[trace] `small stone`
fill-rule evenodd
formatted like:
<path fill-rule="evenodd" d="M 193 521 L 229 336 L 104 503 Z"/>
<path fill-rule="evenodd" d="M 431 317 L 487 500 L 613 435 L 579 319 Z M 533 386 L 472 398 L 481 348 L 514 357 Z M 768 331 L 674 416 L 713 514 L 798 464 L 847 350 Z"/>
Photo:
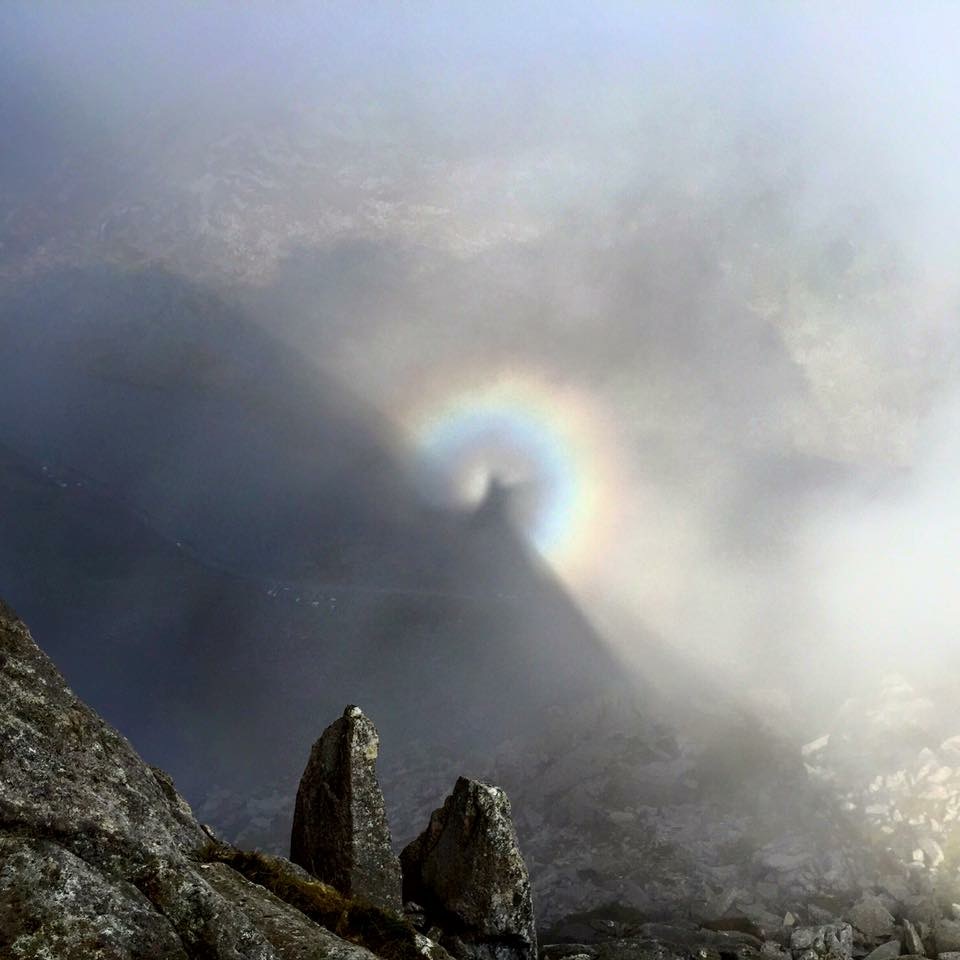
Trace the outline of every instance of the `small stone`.
<path fill-rule="evenodd" d="M 933 839 L 929 837 L 925 837 L 919 841 L 919 845 L 924 855 L 926 862 L 929 867 L 937 867 L 943 863 L 945 856 L 941 846 Z"/>
<path fill-rule="evenodd" d="M 801 747 L 801 755 L 806 758 L 820 752 L 828 746 L 830 739 L 830 734 L 826 734 L 806 744 Z"/>
<path fill-rule="evenodd" d="M 760 950 L 760 955 L 763 960 L 790 960 L 790 954 L 780 944 L 775 941 L 767 940 L 763 944 Z"/>
<path fill-rule="evenodd" d="M 903 902 L 910 898 L 910 889 L 908 885 L 902 878 L 895 875 L 890 875 L 882 879 L 881 884 L 883 890 L 892 897 L 895 901 Z"/>

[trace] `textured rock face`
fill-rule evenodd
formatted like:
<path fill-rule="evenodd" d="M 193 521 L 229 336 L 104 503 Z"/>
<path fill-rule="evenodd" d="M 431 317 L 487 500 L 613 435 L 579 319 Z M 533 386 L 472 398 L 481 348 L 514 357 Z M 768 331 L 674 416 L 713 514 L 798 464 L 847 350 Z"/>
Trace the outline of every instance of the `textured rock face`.
<path fill-rule="evenodd" d="M 374 960 L 370 952 L 336 937 L 224 865 L 203 863 L 200 854 L 210 840 L 166 776 L 145 764 L 126 741 L 73 695 L 52 663 L 36 646 L 26 628 L 8 608 L 0 604 L 0 957 L 12 960 L 193 960 Z"/>
<path fill-rule="evenodd" d="M 379 907 L 399 913 L 402 909 L 400 864 L 392 849 L 382 793 L 374 770 L 380 740 L 374 725 L 357 706 L 348 706 L 341 717 L 328 727 L 314 745 L 297 793 L 291 841 L 291 860 L 348 896 L 362 898 Z"/>
<path fill-rule="evenodd" d="M 853 953 L 853 930 L 847 922 L 838 924 L 828 924 L 818 927 L 806 927 L 795 930 L 791 935 L 790 946 L 794 960 L 850 960 Z"/>
<path fill-rule="evenodd" d="M 901 942 L 898 940 L 892 940 L 877 947 L 866 956 L 865 960 L 896 960 L 901 954 Z"/>
<path fill-rule="evenodd" d="M 50 660 L 36 647 L 25 626 L 0 604 L 0 791 L 0 828 L 21 831 L 56 842 L 99 869 L 115 872 L 130 869 L 172 850 L 190 850 L 202 847 L 208 838 L 182 802 L 170 785 L 139 758 L 127 741 L 74 696 Z"/>
<path fill-rule="evenodd" d="M 423 905 L 429 922 L 445 932 L 440 942 L 456 956 L 492 960 L 532 960 L 537 952 L 534 916 L 528 872 L 518 847 L 509 802 L 503 789 L 461 777 L 443 806 L 432 814 L 427 830 L 405 848 L 401 856 L 404 899 Z"/>
<path fill-rule="evenodd" d="M 918 931 L 912 922 L 908 919 L 904 919 L 903 926 L 904 939 L 903 944 L 908 954 L 922 956 L 926 953 L 922 939 Z"/>
<path fill-rule="evenodd" d="M 63 847 L 50 841 L 4 836 L 0 844 L 0 955 L 26 957 L 47 955 L 67 960 L 85 960 L 96 955 L 97 948 L 108 948 L 110 958 L 141 958 L 158 957 L 185 960 L 188 955 L 173 926 L 133 884 L 120 884 L 101 873 Z"/>
<path fill-rule="evenodd" d="M 960 951 L 960 921 L 943 918 L 937 921 L 935 925 L 935 935 L 936 947 L 938 954 L 947 953 L 955 953 Z"/>
<path fill-rule="evenodd" d="M 203 865 L 204 880 L 226 899 L 240 902 L 259 930 L 269 942 L 278 956 L 309 960 L 377 960 L 371 952 L 346 941 L 312 922 L 299 911 L 258 885 L 252 883 L 223 863 Z"/>

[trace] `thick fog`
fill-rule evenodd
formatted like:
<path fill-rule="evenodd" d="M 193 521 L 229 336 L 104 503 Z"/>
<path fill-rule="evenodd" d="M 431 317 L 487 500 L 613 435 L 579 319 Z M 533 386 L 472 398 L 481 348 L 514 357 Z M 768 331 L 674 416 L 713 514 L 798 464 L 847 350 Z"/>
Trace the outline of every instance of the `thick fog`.
<path fill-rule="evenodd" d="M 491 478 L 517 485 L 518 523 L 612 649 L 644 671 L 641 637 L 652 635 L 763 710 L 786 717 L 832 700 L 893 670 L 928 677 L 960 661 L 958 385 L 960 66 L 955 50 L 960 12 L 943 4 L 583 3 L 465 4 L 133 3 L 5 3 L 0 11 L 0 277 L 11 286 L 58 267 L 153 264 L 216 292 L 379 417 L 407 475 L 428 504 L 472 507 Z M 491 404 L 493 396 L 524 419 L 531 408 L 549 443 L 498 422 L 457 451 L 471 476 L 430 477 L 421 432 L 449 407 Z M 568 539 L 554 554 L 533 532 L 542 514 Z M 38 376 L 31 388 L 39 398 L 62 387 Z"/>

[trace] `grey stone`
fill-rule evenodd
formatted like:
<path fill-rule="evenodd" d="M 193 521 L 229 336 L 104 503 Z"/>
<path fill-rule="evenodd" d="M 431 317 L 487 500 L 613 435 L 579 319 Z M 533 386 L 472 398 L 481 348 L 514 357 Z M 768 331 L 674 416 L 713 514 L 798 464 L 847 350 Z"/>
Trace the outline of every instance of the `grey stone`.
<path fill-rule="evenodd" d="M 402 911 L 400 864 L 392 848 L 382 792 L 374 770 L 380 741 L 375 726 L 357 706 L 345 708 L 343 715 L 328 727 L 314 744 L 297 793 L 291 840 L 291 860 L 347 896 L 360 898 L 399 915 Z"/>
<path fill-rule="evenodd" d="M 439 944 L 439 942 L 419 932 L 415 932 L 413 935 L 414 944 L 421 955 L 428 960 L 452 960 L 451 956 L 447 950 Z"/>
<path fill-rule="evenodd" d="M 686 954 L 682 951 L 660 942 L 636 939 L 607 941 L 599 946 L 595 960 L 685 960 Z M 701 960 L 720 960 L 720 956 L 709 948 L 704 950 L 701 955 Z"/>
<path fill-rule="evenodd" d="M 95 868 L 111 873 L 128 872 L 150 858 L 172 850 L 195 851 L 204 846 L 208 839 L 181 799 L 171 800 L 171 787 L 138 757 L 128 742 L 75 697 L 50 660 L 37 648 L 24 624 L 0 603 L 0 745 L 0 823 L 22 833 L 53 840 Z"/>
<path fill-rule="evenodd" d="M 937 867 L 943 863 L 945 856 L 942 848 L 938 842 L 930 837 L 922 837 L 918 842 L 919 847 L 922 851 L 928 867 Z"/>
<path fill-rule="evenodd" d="M 903 919 L 903 944 L 906 951 L 909 955 L 925 956 L 926 952 L 921 937 L 913 923 L 908 919 Z"/>
<path fill-rule="evenodd" d="M 755 925 L 767 937 L 778 935 L 783 925 L 780 917 L 768 911 L 760 905 L 749 905 L 741 908 L 745 918 Z"/>
<path fill-rule="evenodd" d="M 896 920 L 877 896 L 865 895 L 848 911 L 846 918 L 855 928 L 869 940 L 873 941 L 882 940 L 893 935 Z"/>
<path fill-rule="evenodd" d="M 934 928 L 934 936 L 937 953 L 960 952 L 960 921 L 952 919 L 939 919 Z"/>
<path fill-rule="evenodd" d="M 865 957 L 864 960 L 895 960 L 900 956 L 901 950 L 901 942 L 898 940 L 892 940 L 878 946 Z"/>
<path fill-rule="evenodd" d="M 932 897 L 925 895 L 915 895 L 907 898 L 902 904 L 902 916 L 911 922 L 918 931 L 921 937 L 925 935 L 923 928 L 934 928 L 941 918 L 940 909 Z"/>
<path fill-rule="evenodd" d="M 791 956 L 789 952 L 783 948 L 781 944 L 775 941 L 768 940 L 764 942 L 760 952 L 760 955 L 763 960 L 790 960 Z"/>
<path fill-rule="evenodd" d="M 162 857 L 147 864 L 136 878 L 137 886 L 143 891 L 159 913 L 168 919 L 176 930 L 189 957 L 260 960 L 290 957 L 290 953 L 275 950 L 258 928 L 250 912 L 255 904 L 223 895 L 207 883 L 202 865 L 191 863 L 174 854 Z"/>
<path fill-rule="evenodd" d="M 701 918 L 706 921 L 715 920 L 722 918 L 732 906 L 740 892 L 737 887 L 732 885 L 718 892 L 715 897 L 711 898 L 707 903 L 701 913 Z"/>
<path fill-rule="evenodd" d="M 224 863 L 204 864 L 203 875 L 206 883 L 227 900 L 243 903 L 248 916 L 261 935 L 284 957 L 288 956 L 303 960 L 376 960 L 375 955 L 365 948 L 345 941 L 308 919 L 302 913 L 259 886 L 252 883 Z"/>
<path fill-rule="evenodd" d="M 761 861 L 762 865 L 768 868 L 778 871 L 791 871 L 803 866 L 809 862 L 811 858 L 810 854 L 805 852 L 796 854 L 777 852 L 772 852 L 762 856 Z"/>
<path fill-rule="evenodd" d="M 433 812 L 426 830 L 405 848 L 401 856 L 405 899 L 422 904 L 430 920 L 449 933 L 441 942 L 454 956 L 487 960 L 534 960 L 537 954 L 534 914 L 528 872 L 517 843 L 509 801 L 503 789 L 461 777 L 443 807 Z"/>
<path fill-rule="evenodd" d="M 815 903 L 808 903 L 807 907 L 807 911 L 810 917 L 816 924 L 825 926 L 831 924 L 834 919 L 833 912 Z"/>
<path fill-rule="evenodd" d="M 790 939 L 790 947 L 794 960 L 851 960 L 853 949 L 853 928 L 847 923 L 823 924 L 817 927 L 803 927 L 792 931 Z"/>

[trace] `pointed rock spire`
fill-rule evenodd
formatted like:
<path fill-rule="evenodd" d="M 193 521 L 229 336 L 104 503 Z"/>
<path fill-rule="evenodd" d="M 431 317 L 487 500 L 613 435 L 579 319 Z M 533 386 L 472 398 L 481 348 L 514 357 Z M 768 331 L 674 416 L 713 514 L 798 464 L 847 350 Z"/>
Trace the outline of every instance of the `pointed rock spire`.
<path fill-rule="evenodd" d="M 291 841 L 291 859 L 315 876 L 348 896 L 361 898 L 379 907 L 399 913 L 402 909 L 400 869 L 398 860 L 392 849 L 382 793 L 375 772 L 380 739 L 373 723 L 357 706 L 349 705 L 339 719 L 328 727 L 314 745 L 300 783 L 296 801 Z"/>

